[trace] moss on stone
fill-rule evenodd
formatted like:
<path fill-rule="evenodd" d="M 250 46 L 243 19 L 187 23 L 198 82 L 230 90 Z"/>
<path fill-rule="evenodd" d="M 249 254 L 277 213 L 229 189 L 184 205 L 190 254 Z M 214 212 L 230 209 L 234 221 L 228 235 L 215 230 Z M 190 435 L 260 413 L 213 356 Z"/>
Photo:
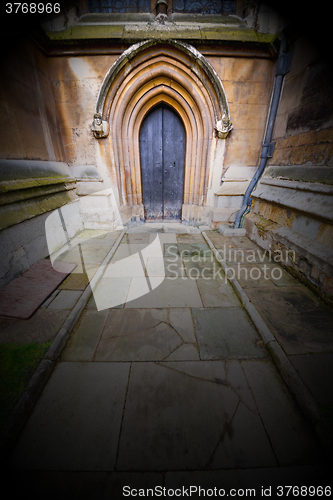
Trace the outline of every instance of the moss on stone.
<path fill-rule="evenodd" d="M 203 27 L 198 24 L 188 23 L 188 25 L 178 25 L 174 24 L 162 27 L 158 25 L 146 23 L 138 23 L 136 24 L 110 25 L 93 24 L 95 25 L 77 25 L 59 32 L 46 31 L 48 38 L 54 41 L 72 41 L 76 40 L 109 39 L 144 40 L 153 38 L 166 39 L 174 38 L 179 39 L 218 40 L 263 43 L 268 44 L 272 44 L 274 40 L 274 35 L 259 33 L 255 30 L 242 27 L 220 25 L 222 26 L 211 25 L 207 25 Z"/>
<path fill-rule="evenodd" d="M 59 184 L 67 182 L 75 182 L 75 179 L 67 176 L 59 176 L 59 174 L 55 174 L 54 176 L 34 178 L 30 178 L 18 179 L 0 182 L 0 193 L 5 193 L 13 191 L 29 189 L 36 187 Z"/>

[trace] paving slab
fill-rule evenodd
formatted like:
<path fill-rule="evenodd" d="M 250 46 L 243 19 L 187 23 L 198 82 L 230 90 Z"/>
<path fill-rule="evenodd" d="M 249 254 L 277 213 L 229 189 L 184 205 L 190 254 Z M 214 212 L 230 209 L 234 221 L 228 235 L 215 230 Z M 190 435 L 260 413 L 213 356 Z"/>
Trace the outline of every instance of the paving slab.
<path fill-rule="evenodd" d="M 106 235 L 110 233 L 109 232 L 108 230 L 88 229 L 84 229 L 74 238 L 83 239 L 97 238 L 100 239 L 105 238 Z"/>
<path fill-rule="evenodd" d="M 192 258 L 183 258 L 185 270 L 187 276 L 192 279 L 196 279 L 201 277 L 206 278 L 214 276 L 221 274 L 221 267 L 215 259 L 209 258 Z"/>
<path fill-rule="evenodd" d="M 232 373 L 227 374 L 226 364 L 222 362 L 175 362 L 159 364 L 151 363 L 139 363 L 132 366 L 131 375 L 122 428 L 117 465 L 117 470 L 201 470 L 218 467 L 219 458 L 215 456 L 217 447 L 222 446 L 232 454 L 233 459 L 228 462 L 231 469 L 238 458 L 246 456 L 248 461 L 252 466 L 272 462 L 276 465 L 273 452 L 257 411 L 240 366 L 235 370 L 236 376 L 234 382 Z M 242 391 L 246 392 L 246 399 L 244 403 L 247 409 L 255 415 L 256 425 L 251 431 L 260 441 L 262 452 L 259 460 L 249 445 L 249 440 L 233 439 L 240 431 L 244 420 L 235 418 L 239 411 Z M 243 386 L 239 389 L 241 377 Z"/>
<path fill-rule="evenodd" d="M 237 296 L 229 282 L 219 278 L 214 278 L 212 277 L 208 279 L 204 278 L 197 278 L 197 283 L 199 291 L 204 307 L 240 307 L 240 302 Z"/>
<path fill-rule="evenodd" d="M 195 343 L 196 339 L 194 329 L 194 325 L 192 316 L 190 308 L 171 308 L 169 311 L 169 322 L 173 328 L 177 331 L 178 335 L 180 335 L 184 342 Z"/>
<path fill-rule="evenodd" d="M 168 361 L 199 361 L 200 359 L 198 349 L 196 344 L 186 343 L 184 343 L 177 348 L 168 356 L 163 360 Z"/>
<path fill-rule="evenodd" d="M 114 307 L 122 307 L 126 301 L 131 282 L 131 278 L 121 277 L 115 277 L 111 278 L 102 278 L 99 282 L 97 286 L 93 291 L 93 297 L 91 301 L 88 305 L 88 307 L 95 307 L 99 310 L 108 309 Z"/>
<path fill-rule="evenodd" d="M 185 276 L 185 270 L 181 257 L 175 258 L 148 257 L 146 265 L 146 273 L 148 277 L 155 277 L 153 276 L 177 278 Z"/>
<path fill-rule="evenodd" d="M 283 348 L 287 355 L 312 353 L 333 352 L 333 338 L 332 334 L 333 314 L 333 310 L 321 302 L 318 298 L 302 285 L 298 285 L 297 287 L 289 286 L 284 287 L 247 289 L 246 293 Z"/>
<path fill-rule="evenodd" d="M 118 440 L 129 372 L 129 364 L 61 362 L 56 367 L 23 432 L 11 458 L 11 466 L 17 468 L 46 470 L 97 471 L 109 471 L 114 469 L 116 459 Z"/>
<path fill-rule="evenodd" d="M 70 492 L 84 499 L 121 498 L 123 485 L 153 487 L 158 484 L 172 487 L 194 484 L 210 487 L 247 487 L 302 478 L 302 473 L 311 475 L 325 459 L 315 438 L 267 354 L 262 342 L 229 283 L 221 277 L 192 279 L 178 275 L 184 268 L 179 249 L 188 247 L 200 251 L 206 249 L 200 230 L 182 225 L 147 224 L 136 230 L 131 228 L 113 258 L 124 273 L 103 277 L 73 333 L 24 431 L 12 457 L 16 480 L 24 476 L 23 467 L 37 480 L 39 489 L 65 496 Z M 311 293 L 291 300 L 286 292 L 297 295 L 302 285 L 290 286 L 295 280 L 283 271 L 282 279 L 268 285 L 243 286 L 254 304 L 257 299 L 263 316 L 267 301 L 281 335 L 294 353 L 289 357 L 311 391 L 321 394 L 323 404 L 331 412 L 330 369 L 332 363 L 329 336 L 323 333 L 329 321 L 320 317 L 326 314 Z M 73 287 L 81 280 L 73 275 L 30 320 L 18 322 L 13 330 L 5 325 L 17 320 L 4 320 L 4 340 L 9 331 L 28 342 L 35 338 L 43 339 L 40 321 L 48 335 L 70 311 L 47 309 L 64 292 L 81 292 Z M 90 238 L 94 233 L 85 233 L 88 239 L 73 251 L 81 268 L 92 273 L 98 269 L 100 258 L 83 263 L 83 244 L 89 257 L 98 247 L 108 251 L 118 235 L 101 232 L 97 238 Z M 244 237 L 225 237 L 212 231 L 205 232 L 211 234 L 213 243 L 222 250 L 240 250 L 247 267 L 262 267 L 267 261 L 248 262 L 244 258 L 252 259 L 258 247 Z M 308 355 L 296 350 L 298 332 L 305 336 L 312 347 L 319 323 L 318 346 L 325 337 L 324 352 Z M 145 273 L 136 277 L 137 266 L 126 266 L 127 257 L 144 264 Z M 175 260 L 177 276 L 165 276 L 166 265 Z M 276 307 L 273 290 L 279 293 Z M 307 320 L 316 310 L 314 322 Z M 291 329 L 293 314 L 296 327 Z M 22 324 L 28 325 L 25 335 Z"/>
<path fill-rule="evenodd" d="M 178 258 L 180 254 L 179 253 L 178 244 L 174 243 L 163 243 L 163 255 L 164 257 L 177 259 Z"/>
<path fill-rule="evenodd" d="M 182 339 L 178 336 L 176 331 L 172 328 L 167 323 L 161 322 L 157 326 L 130 334 L 125 334 L 117 336 L 107 337 L 103 335 L 98 345 L 94 358 L 95 361 L 162 361 L 181 345 L 183 344 Z"/>
<path fill-rule="evenodd" d="M 129 244 L 133 244 L 148 245 L 151 237 L 152 235 L 154 240 L 155 236 L 150 234 L 151 233 L 133 233 L 127 232 L 122 239 L 120 245 Z"/>
<path fill-rule="evenodd" d="M 75 305 L 78 300 L 82 294 L 81 290 L 78 291 L 74 290 L 61 290 L 56 296 L 49 304 L 46 309 L 59 310 L 71 310 Z"/>
<path fill-rule="evenodd" d="M 170 243 L 177 243 L 177 239 L 176 234 L 172 233 L 159 233 L 158 236 L 159 240 L 161 244 Z M 156 235 L 152 233 L 150 234 L 149 243 L 152 243 L 155 239 Z"/>
<path fill-rule="evenodd" d="M 110 264 L 108 264 L 105 270 L 103 277 L 106 278 L 119 277 L 123 278 L 130 277 L 144 277 L 146 273 L 146 266 L 148 257 L 144 257 L 136 253 L 136 254 L 120 259 L 116 256 L 112 258 Z"/>
<path fill-rule="evenodd" d="M 58 287 L 58 290 L 81 290 L 83 291 L 89 284 L 91 277 L 89 279 L 89 276 L 85 273 L 72 273 L 69 277 L 64 280 L 62 284 Z"/>
<path fill-rule="evenodd" d="M 312 395 L 319 405 L 329 421 L 330 421 L 333 429 L 333 393 L 332 389 L 333 381 L 333 353 L 323 353 L 319 354 L 292 355 L 289 358 Z"/>
<path fill-rule="evenodd" d="M 185 360 L 192 359 L 199 360 L 193 324 L 190 308 L 174 310 L 163 309 L 114 309 L 110 311 L 100 339 L 96 340 L 98 344 L 94 357 L 94 361 L 161 361 L 168 358 Z M 96 343 L 92 340 L 94 347 Z"/>
<path fill-rule="evenodd" d="M 35 343 L 43 343 L 53 340 L 68 316 L 68 310 L 57 310 L 39 309 L 29 320 L 9 319 L 0 319 L 0 343 L 17 343 L 22 344 Z"/>
<path fill-rule="evenodd" d="M 231 242 L 235 244 L 237 248 L 249 249 L 253 249 L 258 250 L 260 247 L 255 243 L 251 241 L 248 237 L 244 236 L 231 236 L 228 238 L 232 241 Z"/>
<path fill-rule="evenodd" d="M 275 365 L 267 360 L 256 361 L 242 361 L 241 363 L 248 382 L 257 405 L 263 422 L 278 461 L 281 466 L 289 465 L 314 464 L 321 460 L 322 452 L 319 444 L 312 432 L 308 423 L 299 411 L 297 406 L 290 393 L 282 382 Z"/>
<path fill-rule="evenodd" d="M 26 271 L 11 282 L 0 291 L 0 316 L 22 319 L 26 319 L 30 318 L 57 287 L 74 269 L 74 265 L 64 263 L 60 263 L 55 270 L 50 260 L 44 258 L 32 266 Z"/>
<path fill-rule="evenodd" d="M 243 309 L 233 307 L 229 308 L 225 308 L 204 308 L 192 309 L 193 319 L 194 317 L 196 335 L 198 342 L 201 359 L 206 360 L 256 358 L 268 357 L 256 330 Z"/>
<path fill-rule="evenodd" d="M 110 310 L 97 311 L 87 310 L 81 318 L 80 322 L 72 333 L 69 341 L 61 356 L 61 361 L 91 361 L 94 355 L 104 327 L 109 311 Z"/>
<path fill-rule="evenodd" d="M 231 241 L 230 237 L 224 236 L 220 234 L 213 233 L 212 236 L 208 235 L 210 239 L 214 245 L 216 249 L 221 250 L 226 250 L 232 248 L 236 248 L 236 244 Z"/>
<path fill-rule="evenodd" d="M 165 309 L 119 309 L 110 311 L 94 357 L 94 361 L 160 361 L 164 359 L 178 347 L 183 344 L 183 340 L 172 326 L 168 324 L 168 311 Z"/>
<path fill-rule="evenodd" d="M 228 263 L 228 267 L 233 273 L 243 289 L 257 287 L 275 286 L 275 284 L 270 278 L 272 273 L 278 275 L 271 267 L 269 269 L 268 265 L 255 263 L 256 264 L 246 264 L 238 262 L 237 264 L 233 263 Z"/>
<path fill-rule="evenodd" d="M 197 256 L 205 258 L 212 258 L 213 254 L 212 251 L 207 244 L 208 243 L 203 242 L 197 243 L 199 242 L 196 242 L 192 243 L 179 243 L 177 244 L 178 248 L 178 251 L 181 257 L 185 258 L 188 257 Z"/>
<path fill-rule="evenodd" d="M 125 307 L 138 308 L 181 307 L 201 307 L 202 303 L 195 280 L 188 278 L 168 278 L 162 279 L 158 277 L 150 277 L 149 282 L 144 278 L 132 278 Z"/>
<path fill-rule="evenodd" d="M 202 235 L 201 234 L 189 233 L 178 233 L 176 236 L 176 241 L 174 242 L 183 243 L 204 243 L 205 241 Z"/>

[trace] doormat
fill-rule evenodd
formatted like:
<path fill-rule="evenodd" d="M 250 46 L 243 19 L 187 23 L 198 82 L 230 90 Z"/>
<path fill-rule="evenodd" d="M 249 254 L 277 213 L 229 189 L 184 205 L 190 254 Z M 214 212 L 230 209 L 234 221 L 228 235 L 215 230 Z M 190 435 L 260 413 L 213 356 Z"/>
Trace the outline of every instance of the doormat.
<path fill-rule="evenodd" d="M 57 262 L 57 270 L 54 269 L 50 260 L 45 259 L 38 262 L 32 266 L 26 271 L 15 279 L 0 291 L 0 316 L 4 317 L 20 319 L 29 319 L 40 306 L 69 274 L 75 269 L 76 264 Z"/>

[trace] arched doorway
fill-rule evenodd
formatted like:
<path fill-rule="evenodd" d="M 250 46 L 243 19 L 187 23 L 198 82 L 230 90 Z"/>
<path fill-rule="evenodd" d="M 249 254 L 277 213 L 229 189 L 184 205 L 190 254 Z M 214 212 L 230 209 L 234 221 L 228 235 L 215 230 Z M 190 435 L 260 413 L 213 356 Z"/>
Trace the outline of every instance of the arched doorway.
<path fill-rule="evenodd" d="M 183 201 L 184 181 L 185 149 L 185 131 L 184 126 L 178 114 L 171 107 L 161 104 L 152 109 L 144 119 L 140 131 L 140 153 L 143 200 L 146 220 L 181 220 L 181 209 Z"/>

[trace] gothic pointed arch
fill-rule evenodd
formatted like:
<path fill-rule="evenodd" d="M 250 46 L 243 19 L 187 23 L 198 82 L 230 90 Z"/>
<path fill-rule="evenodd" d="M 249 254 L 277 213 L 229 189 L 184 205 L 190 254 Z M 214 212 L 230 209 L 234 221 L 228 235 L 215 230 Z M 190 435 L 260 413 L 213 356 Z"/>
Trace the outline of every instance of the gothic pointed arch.
<path fill-rule="evenodd" d="M 193 47 L 183 42 L 172 40 L 162 41 L 150 40 L 135 44 L 125 51 L 115 62 L 107 73 L 99 90 L 94 113 L 103 123 L 93 129 L 96 138 L 106 138 L 111 151 L 113 166 L 115 170 L 118 184 L 119 200 L 121 205 L 137 205 L 142 203 L 142 192 L 140 168 L 139 139 L 140 126 L 147 113 L 157 104 L 164 103 L 173 108 L 182 119 L 186 134 L 184 197 L 184 204 L 193 205 L 204 205 L 207 193 L 209 172 L 209 158 L 212 142 L 218 137 L 224 139 L 232 128 L 227 98 L 221 80 L 209 62 Z"/>

